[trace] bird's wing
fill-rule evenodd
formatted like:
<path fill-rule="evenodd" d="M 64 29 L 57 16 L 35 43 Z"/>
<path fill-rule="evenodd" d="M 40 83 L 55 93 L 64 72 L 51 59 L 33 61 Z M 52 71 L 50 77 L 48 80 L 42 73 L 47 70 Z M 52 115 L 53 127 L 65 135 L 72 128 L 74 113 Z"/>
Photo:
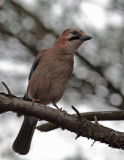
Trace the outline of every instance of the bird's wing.
<path fill-rule="evenodd" d="M 33 73 L 38 63 L 38 62 L 42 55 L 41 54 L 37 56 L 34 61 L 29 74 L 29 80 L 30 80 Z"/>
<path fill-rule="evenodd" d="M 40 59 L 42 57 L 42 54 L 41 53 L 37 55 L 34 61 L 29 74 L 29 82 L 35 69 L 36 69 L 37 66 Z M 28 99 L 29 97 L 28 97 L 28 88 L 29 86 L 27 87 L 27 90 L 24 96 L 23 99 L 25 99 L 25 100 Z M 29 85 L 29 84 L 28 85 Z"/>
<path fill-rule="evenodd" d="M 33 74 L 34 70 L 35 70 L 38 64 L 39 60 L 42 57 L 42 54 L 39 54 L 38 56 L 37 55 L 34 61 L 32 67 L 31 67 L 30 73 L 29 73 L 29 82 L 32 76 L 32 74 Z M 28 88 L 29 86 L 27 87 L 27 90 L 23 98 L 24 100 L 27 100 L 29 97 L 28 97 Z M 20 114 L 18 116 L 20 116 Z M 29 85 L 29 84 L 28 84 Z"/>

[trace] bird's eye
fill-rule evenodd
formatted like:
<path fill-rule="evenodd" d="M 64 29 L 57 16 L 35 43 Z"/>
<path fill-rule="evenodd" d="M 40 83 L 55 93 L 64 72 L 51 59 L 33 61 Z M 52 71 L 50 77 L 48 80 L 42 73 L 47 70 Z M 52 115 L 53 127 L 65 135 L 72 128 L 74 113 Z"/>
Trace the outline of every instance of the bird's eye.
<path fill-rule="evenodd" d="M 78 33 L 78 32 L 74 30 L 75 31 L 70 32 L 74 35 L 77 35 Z"/>

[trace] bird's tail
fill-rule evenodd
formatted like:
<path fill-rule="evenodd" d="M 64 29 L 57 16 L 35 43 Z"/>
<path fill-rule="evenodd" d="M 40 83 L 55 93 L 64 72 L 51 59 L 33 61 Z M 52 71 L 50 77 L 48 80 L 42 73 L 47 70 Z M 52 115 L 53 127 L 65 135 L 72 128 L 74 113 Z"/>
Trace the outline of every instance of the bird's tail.
<path fill-rule="evenodd" d="M 23 123 L 19 132 L 13 144 L 13 146 L 12 146 L 14 151 L 20 154 L 24 155 L 28 153 L 29 151 L 32 138 L 34 132 L 38 119 L 34 117 L 25 116 L 24 119 Z"/>

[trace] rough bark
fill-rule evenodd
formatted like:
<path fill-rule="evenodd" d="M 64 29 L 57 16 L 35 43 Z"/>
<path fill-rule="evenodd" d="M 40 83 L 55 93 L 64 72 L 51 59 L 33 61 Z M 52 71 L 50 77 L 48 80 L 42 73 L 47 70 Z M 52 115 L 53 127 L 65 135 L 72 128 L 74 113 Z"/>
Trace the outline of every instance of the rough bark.
<path fill-rule="evenodd" d="M 95 121 L 94 116 L 96 116 L 98 121 L 107 121 L 120 120 L 124 120 L 124 110 L 118 110 L 114 111 L 104 111 L 90 112 L 80 113 L 80 115 L 81 117 L 86 119 L 90 121 L 94 121 L 94 119 Z M 38 126 L 37 125 L 37 129 L 43 132 L 47 132 L 58 128 L 60 127 L 55 124 L 51 123 L 46 123 Z M 77 114 L 72 114 L 72 116 L 77 117 L 78 117 Z"/>
<path fill-rule="evenodd" d="M 7 95 L 3 93 L 1 93 L 0 96 L 0 113 L 11 111 L 23 114 L 31 115 L 37 117 L 41 120 L 45 120 L 55 124 L 59 126 L 64 129 L 66 129 L 77 134 L 77 138 L 80 136 L 87 137 L 88 139 L 90 138 L 95 140 L 93 141 L 99 141 L 103 143 L 105 143 L 114 148 L 119 148 L 124 149 L 124 133 L 116 131 L 107 127 L 105 127 L 102 125 L 98 124 L 97 119 L 95 123 L 93 123 L 86 119 L 81 117 L 80 119 L 78 116 L 78 118 L 64 112 L 62 112 L 60 111 L 41 104 L 35 103 L 33 106 L 35 107 L 32 107 L 32 102 L 26 101 L 22 99 L 15 97 L 10 97 Z"/>

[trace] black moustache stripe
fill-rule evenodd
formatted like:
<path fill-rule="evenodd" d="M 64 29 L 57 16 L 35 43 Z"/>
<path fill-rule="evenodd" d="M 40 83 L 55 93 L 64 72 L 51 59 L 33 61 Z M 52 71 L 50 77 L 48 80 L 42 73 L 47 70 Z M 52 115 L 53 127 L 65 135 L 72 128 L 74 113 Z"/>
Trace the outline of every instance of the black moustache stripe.
<path fill-rule="evenodd" d="M 76 40 L 80 39 L 79 36 L 73 36 L 75 37 L 71 37 L 69 40 L 69 41 Z"/>

